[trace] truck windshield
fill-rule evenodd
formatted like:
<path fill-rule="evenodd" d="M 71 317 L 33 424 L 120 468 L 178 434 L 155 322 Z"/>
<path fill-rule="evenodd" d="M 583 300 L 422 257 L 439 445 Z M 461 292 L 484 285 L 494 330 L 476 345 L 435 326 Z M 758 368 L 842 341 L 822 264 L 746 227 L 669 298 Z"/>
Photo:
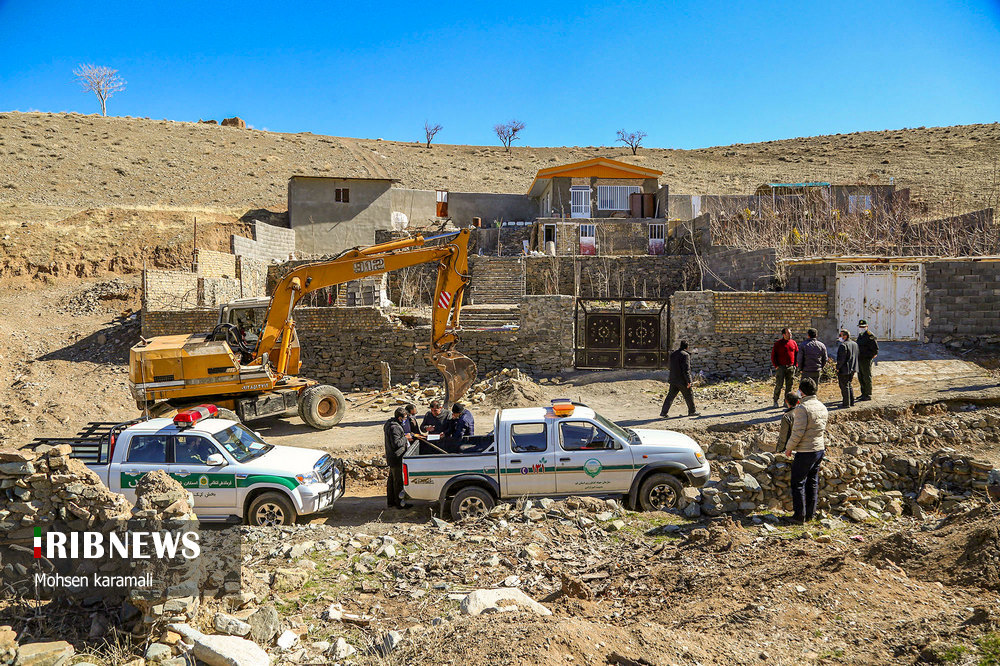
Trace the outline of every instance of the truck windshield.
<path fill-rule="evenodd" d="M 621 439 L 627 442 L 631 441 L 631 436 L 626 430 L 602 416 L 595 413 L 595 420 L 605 429 Z"/>
<path fill-rule="evenodd" d="M 238 424 L 213 435 L 216 440 L 223 446 L 236 461 L 241 463 L 257 458 L 270 450 L 274 447 L 264 442 L 252 432 Z"/>

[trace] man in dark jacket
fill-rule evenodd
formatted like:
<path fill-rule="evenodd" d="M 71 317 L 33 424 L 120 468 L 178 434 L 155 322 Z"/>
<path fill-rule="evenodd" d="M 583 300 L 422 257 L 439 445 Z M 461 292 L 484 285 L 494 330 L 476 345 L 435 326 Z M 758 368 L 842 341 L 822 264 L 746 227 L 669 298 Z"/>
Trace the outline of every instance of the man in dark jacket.
<path fill-rule="evenodd" d="M 698 415 L 695 409 L 692 390 L 692 380 L 690 362 L 690 354 L 687 350 L 688 346 L 687 341 L 681 341 L 678 349 L 670 354 L 669 364 L 668 391 L 661 409 L 660 417 L 668 419 L 668 412 L 679 391 L 683 396 L 688 408 L 688 416 Z"/>
<path fill-rule="evenodd" d="M 798 365 L 802 379 L 809 378 L 818 386 L 822 371 L 829 358 L 827 348 L 824 343 L 818 340 L 816 329 L 811 328 L 807 330 L 807 339 L 799 346 L 798 359 Z"/>
<path fill-rule="evenodd" d="M 868 401 L 872 399 L 872 367 L 873 361 L 878 355 L 878 344 L 875 337 L 868 328 L 866 320 L 862 319 L 859 323 L 859 333 L 857 344 L 859 351 L 858 363 L 859 367 L 858 372 L 861 394 L 857 401 Z"/>
<path fill-rule="evenodd" d="M 446 420 L 442 412 L 442 403 L 438 400 L 433 400 L 430 404 L 430 409 L 424 416 L 420 426 L 420 430 L 425 433 L 439 435 L 443 434 L 446 424 Z"/>
<path fill-rule="evenodd" d="M 772 366 L 775 370 L 775 384 L 773 396 L 773 406 L 778 408 L 779 398 L 783 393 L 791 393 L 798 350 L 798 344 L 793 340 L 791 330 L 787 327 L 782 329 L 781 336 L 773 345 L 771 355 Z"/>
<path fill-rule="evenodd" d="M 446 421 L 444 433 L 445 438 L 451 440 L 460 440 L 464 437 L 474 435 L 474 419 L 470 411 L 465 406 L 460 403 L 455 403 L 452 407 L 452 413 L 450 418 Z"/>
<path fill-rule="evenodd" d="M 386 421 L 383 427 L 384 435 L 385 456 L 389 471 L 386 494 L 388 507 L 406 508 L 407 505 L 403 499 L 403 491 L 402 458 L 407 448 L 408 444 L 403 428 L 403 422 L 406 417 L 406 412 L 404 408 L 400 407 L 395 410 L 393 417 Z"/>
<path fill-rule="evenodd" d="M 852 382 L 858 370 L 858 362 L 859 352 L 857 343 L 850 339 L 850 333 L 845 329 L 840 331 L 840 343 L 837 355 L 837 367 L 838 379 L 843 401 L 842 407 L 847 408 L 853 406 L 855 402 L 854 393 Z"/>

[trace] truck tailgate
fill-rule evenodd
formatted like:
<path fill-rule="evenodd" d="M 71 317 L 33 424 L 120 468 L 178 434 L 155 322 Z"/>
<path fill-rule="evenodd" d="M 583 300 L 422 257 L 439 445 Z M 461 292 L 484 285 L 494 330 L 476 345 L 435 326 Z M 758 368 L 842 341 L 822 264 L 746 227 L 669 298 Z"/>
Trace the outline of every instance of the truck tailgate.
<path fill-rule="evenodd" d="M 428 455 L 411 457 L 405 456 L 403 461 L 406 468 L 405 491 L 407 496 L 412 499 L 434 501 L 438 500 L 445 485 L 454 478 L 465 475 L 472 475 L 488 477 L 498 484 L 498 459 L 496 453 L 491 453 L 469 455 L 455 454 Z"/>

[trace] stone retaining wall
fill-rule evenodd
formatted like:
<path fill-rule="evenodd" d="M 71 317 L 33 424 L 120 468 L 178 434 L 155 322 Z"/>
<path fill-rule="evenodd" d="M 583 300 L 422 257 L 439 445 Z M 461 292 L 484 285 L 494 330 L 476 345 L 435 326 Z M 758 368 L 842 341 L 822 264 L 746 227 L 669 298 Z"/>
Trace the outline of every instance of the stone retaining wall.
<path fill-rule="evenodd" d="M 819 509 L 844 513 L 854 520 L 902 514 L 904 510 L 917 516 L 930 509 L 947 511 L 958 506 L 977 493 L 982 494 L 990 483 L 1000 483 L 1000 472 L 988 462 L 957 452 L 956 447 L 966 450 L 980 448 L 1000 437 L 1000 409 L 990 411 L 959 413 L 945 420 L 937 419 L 933 424 L 916 421 L 895 422 L 872 419 L 861 422 L 836 423 L 830 426 L 827 456 L 821 465 Z M 740 436 L 721 437 L 707 444 L 707 457 L 713 461 L 713 481 L 698 493 L 692 493 L 684 513 L 690 517 L 754 511 L 762 508 L 791 510 L 789 458 L 771 453 L 776 435 L 776 427 Z M 882 447 L 907 448 L 908 453 L 882 451 Z"/>
<path fill-rule="evenodd" d="M 827 318 L 827 294 L 779 292 L 678 292 L 671 295 L 671 348 L 675 348 L 681 340 L 687 340 L 692 357 L 692 372 L 714 377 L 764 375 L 770 372 L 770 354 L 773 343 L 779 338 L 781 329 L 786 326 L 791 328 L 796 338 L 802 337 L 806 329 Z"/>

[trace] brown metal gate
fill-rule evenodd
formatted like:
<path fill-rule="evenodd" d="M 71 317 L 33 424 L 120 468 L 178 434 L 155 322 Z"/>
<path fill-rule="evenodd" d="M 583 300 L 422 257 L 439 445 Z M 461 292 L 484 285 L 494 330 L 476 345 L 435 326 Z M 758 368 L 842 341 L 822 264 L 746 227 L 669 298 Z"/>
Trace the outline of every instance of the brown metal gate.
<path fill-rule="evenodd" d="M 576 368 L 583 369 L 623 368 L 642 368 L 653 369 L 667 366 L 669 351 L 662 349 L 664 318 L 664 311 L 668 306 L 668 301 L 648 299 L 617 299 L 613 301 L 594 299 L 577 299 L 576 317 L 578 334 L 576 348 Z"/>

